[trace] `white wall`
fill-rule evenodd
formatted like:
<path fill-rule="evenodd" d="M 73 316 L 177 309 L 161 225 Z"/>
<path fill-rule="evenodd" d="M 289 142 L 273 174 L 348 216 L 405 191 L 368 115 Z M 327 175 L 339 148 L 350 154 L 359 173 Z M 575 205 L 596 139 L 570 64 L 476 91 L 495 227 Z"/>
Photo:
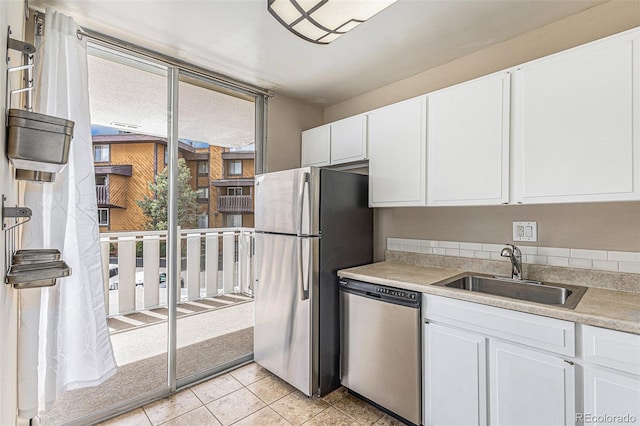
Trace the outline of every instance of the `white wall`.
<path fill-rule="evenodd" d="M 18 293 L 11 287 L 1 282 L 0 288 L 0 425 L 11 425 L 16 424 L 17 390 L 17 333 Z M 3 57 L 0 61 L 0 93 L 2 97 L 2 105 L 0 109 L 0 115 L 4 120 L 6 108 L 5 102 L 6 96 L 5 80 L 7 65 L 4 59 L 4 49 L 6 45 L 7 27 L 11 26 L 12 38 L 23 40 L 23 18 L 24 2 L 20 0 L 1 0 L 0 5 L 0 42 Z M 17 193 L 17 186 L 11 177 L 13 171 L 9 165 L 6 155 L 6 133 L 3 126 L 0 134 L 0 193 L 7 196 L 9 205 L 14 205 Z M 0 244 L 2 251 L 0 258 L 0 271 L 2 271 L 2 281 L 4 281 L 4 272 L 7 268 L 5 256 L 5 233 L 0 231 Z M 20 54 L 16 52 L 8 66 L 14 66 L 18 64 Z"/>
<path fill-rule="evenodd" d="M 300 167 L 301 157 L 300 147 L 301 143 L 301 131 L 321 125 L 323 117 L 323 109 L 291 99 L 277 93 L 273 98 L 269 99 L 268 112 L 266 152 L 266 171 L 270 172 Z"/>

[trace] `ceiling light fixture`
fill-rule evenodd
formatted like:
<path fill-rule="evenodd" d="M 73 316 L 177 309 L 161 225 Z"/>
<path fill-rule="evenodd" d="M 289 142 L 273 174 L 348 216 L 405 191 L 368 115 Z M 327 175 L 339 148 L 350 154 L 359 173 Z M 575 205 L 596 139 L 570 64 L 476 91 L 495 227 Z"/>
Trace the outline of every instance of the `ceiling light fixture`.
<path fill-rule="evenodd" d="M 318 44 L 328 44 L 397 1 L 398 0 L 268 0 L 267 10 L 284 26 L 298 36 L 310 42 Z"/>

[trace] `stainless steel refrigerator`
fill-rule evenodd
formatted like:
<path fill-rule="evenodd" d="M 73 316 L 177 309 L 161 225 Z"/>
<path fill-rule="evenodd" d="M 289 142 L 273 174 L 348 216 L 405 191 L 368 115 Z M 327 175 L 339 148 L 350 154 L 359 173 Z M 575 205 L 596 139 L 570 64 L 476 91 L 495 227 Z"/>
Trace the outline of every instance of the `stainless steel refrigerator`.
<path fill-rule="evenodd" d="M 340 363 L 339 296 L 337 270 L 372 262 L 373 250 L 373 216 L 368 204 L 368 177 L 357 174 L 310 167 L 257 175 L 255 183 L 255 305 L 254 354 L 255 361 L 307 395 L 325 395 L 340 385 L 339 367 Z"/>

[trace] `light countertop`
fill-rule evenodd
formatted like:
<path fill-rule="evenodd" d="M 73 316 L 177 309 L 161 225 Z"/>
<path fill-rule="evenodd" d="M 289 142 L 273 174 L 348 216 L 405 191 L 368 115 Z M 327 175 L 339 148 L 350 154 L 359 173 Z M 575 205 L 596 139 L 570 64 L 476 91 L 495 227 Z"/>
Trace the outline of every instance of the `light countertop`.
<path fill-rule="evenodd" d="M 576 322 L 589 325 L 633 333 L 640 334 L 640 293 L 594 288 L 589 288 L 578 304 L 575 309 L 563 308 L 479 293 L 433 285 L 439 282 L 454 278 L 468 271 L 420 266 L 389 262 L 380 262 L 337 271 L 339 276 L 393 287 L 468 301 L 523 312 Z"/>

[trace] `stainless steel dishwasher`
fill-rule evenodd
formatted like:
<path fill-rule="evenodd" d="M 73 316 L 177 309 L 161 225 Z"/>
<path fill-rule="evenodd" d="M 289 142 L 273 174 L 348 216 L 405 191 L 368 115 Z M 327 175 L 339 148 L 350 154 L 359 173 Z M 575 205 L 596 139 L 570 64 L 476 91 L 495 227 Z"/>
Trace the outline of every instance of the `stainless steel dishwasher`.
<path fill-rule="evenodd" d="M 341 279 L 339 283 L 340 293 L 341 329 L 341 382 L 343 386 L 410 422 L 417 425 L 421 424 L 421 348 L 420 317 L 421 293 L 348 279 Z"/>

